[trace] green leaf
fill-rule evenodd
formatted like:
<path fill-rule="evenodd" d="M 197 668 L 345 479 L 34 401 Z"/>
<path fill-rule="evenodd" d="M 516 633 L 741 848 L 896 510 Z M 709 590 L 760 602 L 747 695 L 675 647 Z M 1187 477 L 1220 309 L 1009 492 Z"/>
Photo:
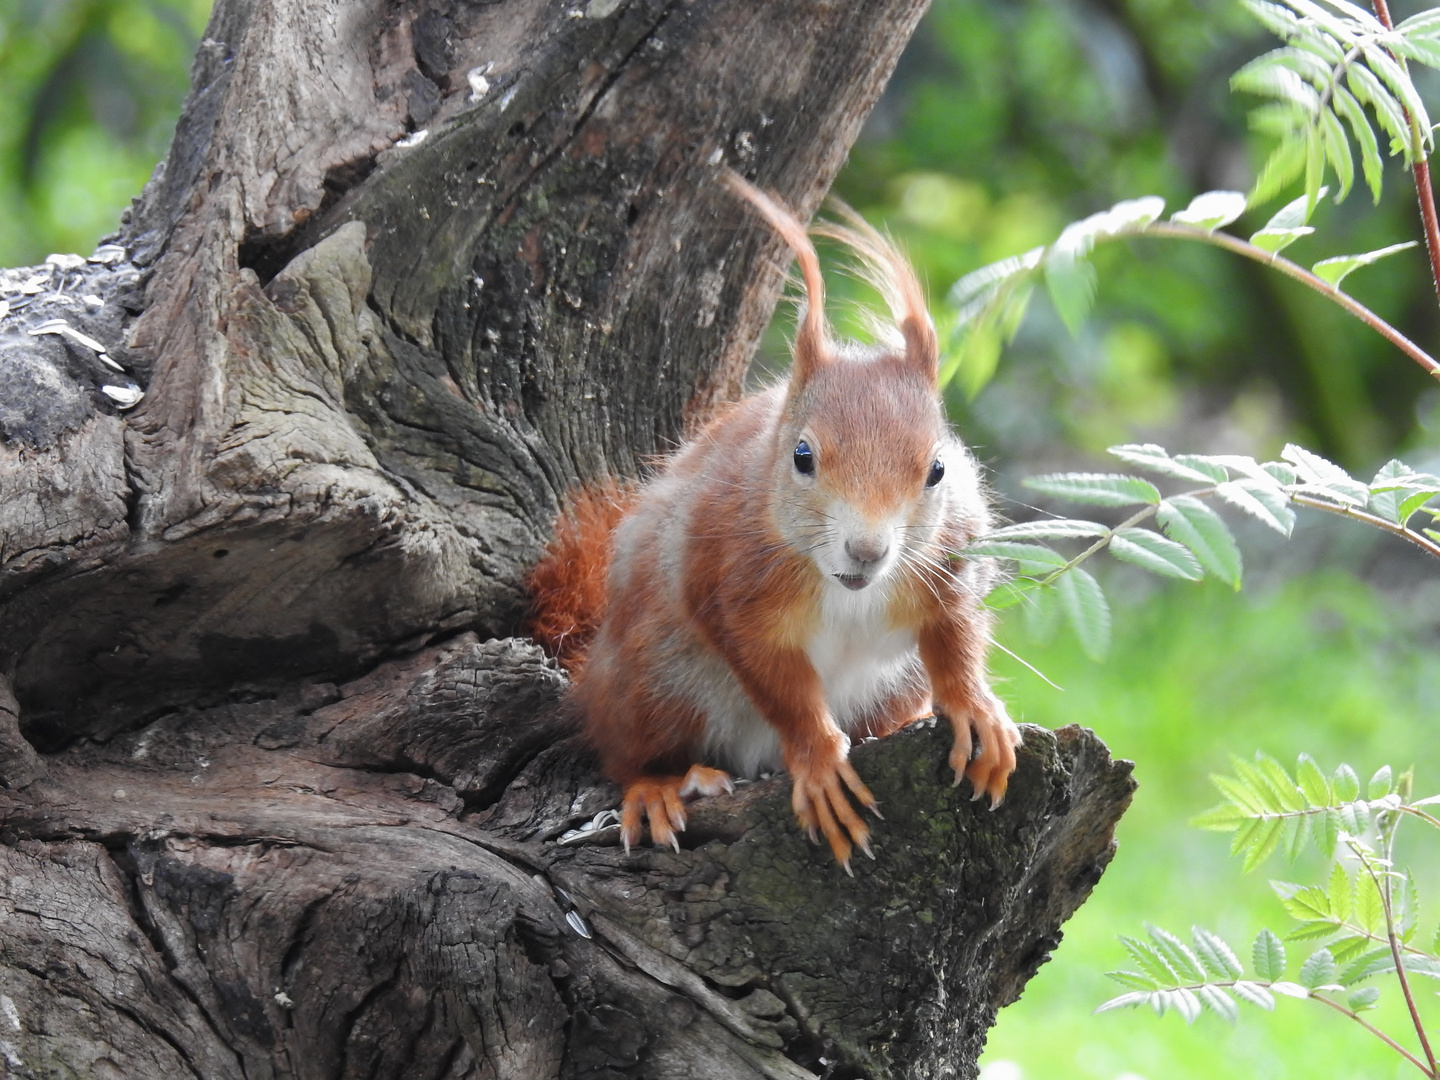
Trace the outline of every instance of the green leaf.
<path fill-rule="evenodd" d="M 1293 467 L 1283 462 L 1265 462 L 1260 467 L 1260 471 L 1273 482 L 1283 487 L 1287 487 L 1295 483 L 1297 479 L 1296 473 Z"/>
<path fill-rule="evenodd" d="M 1405 954 L 1403 961 L 1407 972 L 1433 979 L 1440 979 L 1440 960 L 1425 955 Z"/>
<path fill-rule="evenodd" d="M 1393 953 L 1387 946 L 1369 950 L 1353 960 L 1339 977 L 1339 982 L 1347 987 L 1376 975 L 1389 974 L 1394 971 Z"/>
<path fill-rule="evenodd" d="M 1201 229 L 1208 232 L 1229 224 L 1242 215 L 1247 207 L 1246 195 L 1237 191 L 1209 191 L 1195 197 L 1186 208 L 1171 215 L 1170 221 Z"/>
<path fill-rule="evenodd" d="M 1289 202 L 1271 217 L 1263 228 L 1267 230 L 1287 230 L 1306 225 L 1310 215 L 1310 207 L 1306 198 L 1302 196 Z M 1328 188 L 1322 188 L 1318 194 L 1322 199 L 1328 192 Z"/>
<path fill-rule="evenodd" d="M 1285 948 L 1279 938 L 1270 929 L 1263 929 L 1256 938 L 1252 947 L 1252 966 L 1258 979 L 1272 983 L 1283 978 L 1286 964 Z"/>
<path fill-rule="evenodd" d="M 1159 985 L 1173 985 L 1180 981 L 1178 975 L 1159 951 L 1148 942 L 1122 935 L 1119 939 L 1145 975 L 1150 977 Z"/>
<path fill-rule="evenodd" d="M 1361 954 L 1366 951 L 1371 944 L 1370 938 L 1360 935 L 1352 935 L 1338 939 L 1328 946 L 1337 963 L 1343 965 L 1348 964 Z"/>
<path fill-rule="evenodd" d="M 1010 541 L 998 541 L 982 539 L 967 546 L 964 551 L 965 556 L 986 556 L 1006 558 L 1058 568 L 1066 565 L 1068 561 L 1066 557 L 1043 545 Z"/>
<path fill-rule="evenodd" d="M 1313 953 L 1303 964 L 1298 977 L 1300 985 L 1311 991 L 1323 986 L 1334 985 L 1337 973 L 1335 962 L 1328 949 L 1322 948 Z"/>
<path fill-rule="evenodd" d="M 1385 84 L 1393 92 L 1420 132 L 1423 146 L 1427 148 L 1431 145 L 1430 130 L 1431 124 L 1422 100 L 1409 76 L 1383 48 L 1367 42 L 1361 45 L 1367 65 Z M 1405 141 L 1407 161 L 1411 158 L 1413 150 L 1408 136 Z"/>
<path fill-rule="evenodd" d="M 1387 44 L 1396 54 L 1432 67 L 1440 66 L 1440 43 L 1429 37 L 1420 37 L 1409 39 L 1388 38 Z"/>
<path fill-rule="evenodd" d="M 1080 502 L 1111 506 L 1123 506 L 1147 503 L 1156 505 L 1160 500 L 1160 494 L 1153 484 L 1141 478 L 1122 474 L 1066 473 L 1043 475 L 1024 479 L 1025 486 L 1039 493 Z"/>
<path fill-rule="evenodd" d="M 1320 199 L 1320 180 L 1325 179 L 1325 146 L 1320 139 L 1319 128 L 1312 128 L 1305 135 L 1305 196 L 1309 201 L 1309 209 L 1313 210 Z"/>
<path fill-rule="evenodd" d="M 1261 827 L 1256 833 L 1242 860 L 1242 872 L 1248 872 L 1257 866 L 1274 851 L 1280 840 L 1283 828 L 1284 818 L 1273 817 L 1264 821 Z"/>
<path fill-rule="evenodd" d="M 1308 485 L 1333 492 L 1338 499 L 1357 505 L 1364 505 L 1368 499 L 1369 487 L 1351 477 L 1343 469 L 1324 458 L 1295 444 L 1287 444 L 1282 452 L 1282 457 L 1294 466 L 1300 478 Z"/>
<path fill-rule="evenodd" d="M 1359 837 L 1369 828 L 1370 816 L 1366 805 L 1361 799 L 1340 805 L 1338 808 L 1344 832 L 1353 837 Z"/>
<path fill-rule="evenodd" d="M 1264 814 L 1249 818 L 1237 828 L 1232 838 L 1230 853 L 1234 855 L 1246 851 L 1260 833 L 1271 823 L 1276 819 Z"/>
<path fill-rule="evenodd" d="M 1052 303 L 1072 336 L 1078 337 L 1093 304 L 1097 283 L 1097 274 L 1088 259 L 1069 256 L 1053 256 L 1045 261 L 1045 281 Z"/>
<path fill-rule="evenodd" d="M 1016 580 L 1002 582 L 996 586 L 985 596 L 984 604 L 988 609 L 998 611 L 1014 607 L 1032 598 L 1037 589 L 1041 588 L 1039 582 L 1029 578 L 1020 578 Z"/>
<path fill-rule="evenodd" d="M 1417 241 L 1407 241 L 1358 255 L 1339 256 L 1322 260 L 1312 265 L 1312 273 L 1338 289 L 1343 279 L 1356 269 L 1369 265 L 1387 256 L 1417 246 Z"/>
<path fill-rule="evenodd" d="M 1228 479 L 1228 473 L 1225 467 L 1206 455 L 1188 454 L 1175 454 L 1171 460 L 1176 464 L 1195 471 L 1206 477 L 1208 481 L 1216 483 L 1222 482 Z"/>
<path fill-rule="evenodd" d="M 1242 823 L 1250 819 L 1251 815 L 1242 808 L 1226 802 L 1191 818 L 1189 824 L 1200 829 L 1211 831 L 1229 832 Z"/>
<path fill-rule="evenodd" d="M 1333 866 L 1327 890 L 1330 908 L 1335 918 L 1343 922 L 1349 918 L 1352 909 L 1353 891 L 1352 881 L 1343 864 L 1337 861 Z"/>
<path fill-rule="evenodd" d="M 1111 637 L 1111 618 L 1108 604 L 1099 585 L 1089 573 L 1079 567 L 1069 570 L 1058 578 L 1056 586 L 1061 605 L 1086 654 L 1096 661 L 1103 660 L 1109 649 Z"/>
<path fill-rule="evenodd" d="M 1409 130 L 1400 104 L 1367 67 L 1353 63 L 1347 69 L 1347 80 L 1350 89 L 1360 102 L 1371 105 L 1381 127 L 1391 139 L 1392 145 L 1397 145 L 1405 150 L 1408 158 Z"/>
<path fill-rule="evenodd" d="M 1116 557 L 1163 576 L 1195 581 L 1204 578 L 1200 564 L 1187 548 L 1150 530 L 1136 527 L 1122 530 L 1113 535 L 1110 545 L 1111 554 Z"/>
<path fill-rule="evenodd" d="M 1392 459 L 1379 469 L 1369 485 L 1369 509 L 1390 522 L 1401 524 L 1440 492 L 1440 478 L 1417 472 L 1398 460 Z"/>
<path fill-rule="evenodd" d="M 1297 105 L 1309 116 L 1313 116 L 1321 106 L 1317 91 L 1307 83 L 1301 75 L 1287 66 L 1277 50 L 1258 57 L 1243 66 L 1231 76 L 1230 83 L 1232 90 L 1249 93 L 1259 96 L 1277 98 Z"/>
<path fill-rule="evenodd" d="M 1304 922 L 1317 919 L 1328 920 L 1332 919 L 1331 901 L 1327 892 L 1315 886 L 1301 886 L 1286 882 L 1272 881 L 1271 886 L 1276 893 L 1287 913 L 1298 921 Z"/>
<path fill-rule="evenodd" d="M 1270 988 L 1273 992 L 1297 999 L 1306 999 L 1311 996 L 1309 990 L 1295 982 L 1278 981 L 1271 984 Z"/>
<path fill-rule="evenodd" d="M 1263 204 L 1290 185 L 1304 171 L 1306 160 L 1306 142 L 1304 138 L 1292 135 L 1283 139 L 1266 161 L 1249 195 L 1249 205 L 1254 206 Z M 1251 243 L 1260 244 L 1258 237 L 1272 230 L 1265 229 L 1251 238 Z M 1303 126 L 1304 117 L 1302 112 L 1297 118 Z M 1283 241 L 1280 246 L 1284 246 L 1290 241 Z"/>
<path fill-rule="evenodd" d="M 1396 25 L 1395 30 L 1400 34 L 1408 37 L 1417 36 L 1434 36 L 1440 33 L 1440 9 L 1430 8 L 1408 18 Z"/>
<path fill-rule="evenodd" d="M 1302 226 L 1289 229 L 1279 229 L 1265 228 L 1250 236 L 1250 243 L 1272 254 L 1277 254 L 1296 241 L 1315 231 L 1313 227 Z"/>
<path fill-rule="evenodd" d="M 1336 197 L 1337 202 L 1344 200 L 1353 185 L 1354 175 L 1354 163 L 1348 140 L 1340 120 L 1331 108 L 1322 108 L 1318 117 L 1318 129 L 1325 156 L 1335 173 L 1340 189 Z"/>
<path fill-rule="evenodd" d="M 1072 519 L 1045 519 L 1006 526 L 995 530 L 981 538 L 980 542 L 991 542 L 1001 540 L 1062 539 L 1078 539 L 1100 537 L 1109 533 L 1109 527 L 1094 522 Z"/>
<path fill-rule="evenodd" d="M 1294 511 L 1289 507 L 1287 497 L 1275 487 L 1249 479 L 1226 482 L 1217 486 L 1217 494 L 1229 504 L 1249 514 L 1289 538 L 1295 522 Z"/>
<path fill-rule="evenodd" d="M 1324 814 L 1323 819 L 1317 826 L 1315 832 L 1316 842 L 1325 858 L 1333 858 L 1343 826 L 1341 815 L 1337 809 L 1327 809 Z"/>
<path fill-rule="evenodd" d="M 961 311 L 962 322 L 968 321 L 964 316 L 968 311 L 971 317 L 978 315 L 999 288 L 1035 270 L 1040 266 L 1046 251 L 1045 247 L 1036 247 L 1020 255 L 1010 257 L 982 267 L 963 276 L 952 287 L 948 296 L 949 302 Z"/>
<path fill-rule="evenodd" d="M 1398 523 L 1403 524 L 1417 511 L 1431 501 L 1436 495 L 1440 495 L 1440 489 L 1433 490 L 1422 489 L 1400 500 L 1396 516 Z"/>
<path fill-rule="evenodd" d="M 1311 920 L 1299 924 L 1287 934 L 1285 940 L 1295 942 L 1327 937 L 1336 933 L 1337 927 L 1335 922 L 1328 920 Z"/>
<path fill-rule="evenodd" d="M 1108 977 L 1124 985 L 1138 990 L 1149 991 L 1155 989 L 1157 984 L 1155 980 L 1142 974 L 1121 970 L 1106 972 Z"/>
<path fill-rule="evenodd" d="M 1389 765 L 1384 765 L 1377 770 L 1370 780 L 1367 789 L 1367 798 L 1372 801 L 1381 799 L 1390 794 L 1393 789 L 1392 771 Z"/>
<path fill-rule="evenodd" d="M 1256 758 L 1258 766 L 1264 778 L 1275 793 L 1281 806 L 1287 811 L 1299 811 L 1305 808 L 1303 796 L 1295 781 L 1278 761 L 1267 755 L 1257 753 Z"/>
<path fill-rule="evenodd" d="M 1192 927 L 1192 934 L 1195 944 L 1195 951 L 1209 976 L 1217 980 L 1238 979 L 1243 975 L 1243 968 L 1232 950 L 1224 940 L 1212 932 L 1199 927 Z"/>
<path fill-rule="evenodd" d="M 1278 809 L 1267 791 L 1254 789 L 1245 779 L 1232 778 L 1217 774 L 1211 774 L 1211 781 L 1234 802 L 1255 813 L 1269 813 Z"/>
<path fill-rule="evenodd" d="M 1204 985 L 1196 988 L 1195 993 L 1203 1005 L 1233 1025 L 1238 1021 L 1239 1012 L 1238 1007 L 1232 998 L 1219 987 L 1208 985 Z"/>
<path fill-rule="evenodd" d="M 1273 1011 L 1275 1006 L 1274 997 L 1268 989 L 1253 982 L 1242 980 L 1236 982 L 1231 988 L 1235 995 L 1248 1003 L 1269 1011 Z"/>
<path fill-rule="evenodd" d="M 1108 1000 L 1094 1010 L 1096 1014 L 1122 1008 L 1132 1008 L 1148 1002 L 1151 996 L 1151 992 L 1133 991 Z"/>
<path fill-rule="evenodd" d="M 1353 769 L 1347 764 L 1342 763 L 1335 770 L 1332 787 L 1335 799 L 1340 802 L 1349 802 L 1357 798 L 1359 793 L 1359 781 Z"/>
<path fill-rule="evenodd" d="M 1361 927 L 1372 933 L 1382 932 L 1385 922 L 1383 901 L 1375 881 L 1368 872 L 1357 873 L 1355 884 L 1355 917 Z"/>
<path fill-rule="evenodd" d="M 1107 452 L 1128 464 L 1182 480 L 1206 484 L 1225 480 L 1228 476 L 1222 468 L 1204 463 L 1188 464 L 1186 454 L 1172 458 L 1165 449 L 1155 444 L 1124 444 L 1108 447 Z"/>
<path fill-rule="evenodd" d="M 1206 571 L 1235 588 L 1240 588 L 1243 566 L 1240 552 L 1233 535 L 1223 519 L 1200 499 L 1182 495 L 1163 500 L 1157 510 L 1157 520 L 1171 538 L 1186 545 L 1194 554 Z"/>
<path fill-rule="evenodd" d="M 1398 891 L 1401 900 L 1399 917 L 1396 919 L 1398 936 L 1402 942 L 1407 943 L 1413 939 L 1420 914 L 1420 899 L 1413 875 L 1406 873 L 1404 880 L 1404 887 Z"/>
<path fill-rule="evenodd" d="M 1270 812 L 1278 813 L 1288 809 L 1282 796 L 1266 778 L 1259 766 L 1232 754 L 1231 762 L 1237 776 L 1265 809 Z"/>
<path fill-rule="evenodd" d="M 1332 797 L 1329 781 L 1311 757 L 1303 752 L 1298 758 L 1296 776 L 1298 784 L 1308 803 L 1315 807 L 1326 806 L 1330 804 Z"/>
<path fill-rule="evenodd" d="M 1183 987 L 1170 991 L 1171 999 L 1170 1004 L 1179 1012 L 1188 1024 L 1192 1024 L 1202 1011 L 1202 1007 L 1198 998 L 1192 990 Z"/>
<path fill-rule="evenodd" d="M 1347 1005 L 1353 1012 L 1360 1012 L 1373 1008 L 1380 995 L 1380 989 L 1376 987 L 1367 987 L 1355 991 L 1347 997 Z"/>
<path fill-rule="evenodd" d="M 1147 930 L 1155 944 L 1168 963 L 1181 977 L 1185 981 L 1196 983 L 1205 982 L 1206 976 L 1200 960 L 1179 938 L 1159 927 L 1151 925 Z"/>
<path fill-rule="evenodd" d="M 1348 123 L 1360 149 L 1362 170 L 1374 203 L 1378 205 L 1382 189 L 1383 163 L 1375 135 L 1363 110 L 1352 94 L 1337 83 L 1333 88 L 1333 100 L 1335 109 Z"/>
<path fill-rule="evenodd" d="M 1287 818 L 1284 833 L 1282 840 L 1282 846 L 1287 858 L 1293 862 L 1303 850 L 1310 831 L 1310 818 L 1303 816 Z"/>

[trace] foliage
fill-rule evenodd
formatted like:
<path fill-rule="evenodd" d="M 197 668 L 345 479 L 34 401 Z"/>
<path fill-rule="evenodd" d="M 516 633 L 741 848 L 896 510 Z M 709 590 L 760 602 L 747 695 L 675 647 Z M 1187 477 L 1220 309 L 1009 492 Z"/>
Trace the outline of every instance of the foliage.
<path fill-rule="evenodd" d="M 1097 580 L 1080 565 L 1101 551 L 1162 576 L 1198 582 L 1208 573 L 1236 589 L 1242 584 L 1242 558 L 1232 530 L 1208 502 L 1219 502 L 1288 537 L 1295 526 L 1294 503 L 1357 519 L 1405 538 L 1440 557 L 1440 509 L 1426 509 L 1440 490 L 1440 479 L 1391 460 L 1366 485 L 1322 457 L 1292 444 L 1285 447 L 1281 460 L 1261 463 L 1242 455 L 1171 454 L 1156 444 L 1112 446 L 1108 451 L 1125 463 L 1174 481 L 1197 485 L 1167 497 L 1147 478 L 1121 473 L 1062 473 L 1027 478 L 1026 485 L 1040 494 L 1107 507 L 1140 507 L 1115 527 L 1081 519 L 1050 518 L 998 528 L 967 547 L 965 553 L 1013 560 L 1020 576 L 997 587 L 986 602 L 999 610 L 1021 603 L 1058 603 L 1087 653 L 1098 661 L 1109 651 L 1111 620 L 1109 605 Z M 1087 542 L 1082 551 L 1069 558 L 1042 541 Z M 1412 529 L 1410 522 L 1423 513 L 1430 523 Z"/>
<path fill-rule="evenodd" d="M 848 202 L 889 226 L 933 285 L 941 333 L 952 330 L 956 311 L 943 303 L 946 286 L 976 269 L 1052 241 L 1067 222 L 1139 193 L 1154 192 L 1179 209 L 1199 190 L 1248 187 L 1271 138 L 1247 129 L 1243 96 L 1226 93 L 1229 74 L 1267 47 L 1259 24 L 1237 3 L 1141 0 L 1097 6 L 1071 0 L 938 0 L 838 186 Z M 1429 421 L 1425 382 L 1391 363 L 1388 347 L 1315 294 L 1201 244 L 1162 245 L 1142 237 L 1127 244 L 1104 244 L 1093 256 L 1102 304 L 1077 337 L 1069 332 L 1041 287 L 1000 368 L 962 368 L 949 401 L 960 429 L 995 462 L 1056 455 L 1064 447 L 1099 453 L 1114 443 L 1152 441 L 1170 426 L 1226 425 L 1246 436 L 1245 453 L 1270 454 L 1289 438 L 1355 470 L 1367 470 L 1424 437 Z M 1410 235 L 1414 209 L 1398 201 L 1353 200 L 1317 209 L 1330 249 L 1310 255 L 1318 238 L 1306 235 L 1293 248 L 1306 266 L 1327 254 L 1376 250 Z M 1419 341 L 1437 324 L 1421 259 L 1401 255 L 1346 281 L 1377 314 Z M 1244 237 L 1260 229 L 1270 215 L 1251 209 L 1242 221 Z M 1387 160 L 1386 172 L 1393 183 L 1401 160 Z"/>
<path fill-rule="evenodd" d="M 1258 753 L 1253 761 L 1233 759 L 1234 775 L 1211 777 L 1227 801 L 1196 819 L 1200 827 L 1233 833 L 1232 852 L 1242 856 L 1245 870 L 1253 869 L 1279 848 L 1294 858 L 1310 842 L 1332 863 L 1324 886 L 1270 882 L 1293 924 L 1285 939 L 1294 942 L 1324 941 L 1305 958 L 1293 980 L 1287 979 L 1287 953 L 1279 935 L 1262 928 L 1251 948 L 1251 974 L 1248 978 L 1234 950 L 1220 936 L 1199 927 L 1192 928 L 1193 947 L 1160 927 L 1148 927 L 1148 940 L 1122 938 L 1138 970 L 1114 971 L 1110 976 L 1130 990 L 1100 1006 L 1099 1011 L 1147 1005 L 1159 1015 L 1173 1009 L 1191 1023 L 1206 1009 L 1234 1023 L 1241 1001 L 1273 1012 L 1277 995 L 1315 1001 L 1355 1021 L 1427 1075 L 1436 1076 L 1436 1064 L 1409 980 L 1413 976 L 1440 980 L 1440 929 L 1431 937 L 1420 938 L 1420 899 L 1414 878 L 1395 863 L 1394 848 L 1400 823 L 1408 817 L 1440 829 L 1440 820 L 1425 808 L 1440 804 L 1440 795 L 1411 800 L 1412 774 L 1394 777 L 1389 765 L 1378 769 L 1362 797 L 1355 771 L 1343 763 L 1328 777 L 1308 755 L 1301 755 L 1293 774 L 1272 757 Z M 1371 980 L 1393 975 L 1407 1003 L 1420 1045 L 1419 1055 L 1360 1014 L 1375 1008 L 1382 991 Z"/>
<path fill-rule="evenodd" d="M 1440 11 L 1422 13 L 1393 28 L 1382 3 L 1375 18 L 1344 0 L 1286 0 L 1285 6 L 1249 0 L 1247 5 L 1288 43 L 1240 69 L 1232 85 L 1277 99 L 1256 113 L 1281 140 L 1250 193 L 1209 191 L 1161 224 L 1163 198 L 1130 199 L 1068 226 L 1054 242 L 965 275 L 951 291 L 962 348 L 945 372 L 952 377 L 966 368 L 987 380 L 1004 341 L 1014 336 L 1036 280 L 1043 278 L 1054 307 L 1075 334 L 1088 316 L 1098 280 L 1089 258 L 1098 243 L 1129 235 L 1203 240 L 1279 270 L 1347 310 L 1396 345 L 1429 374 L 1440 379 L 1440 363 L 1339 288 L 1350 272 L 1414 245 L 1407 243 L 1318 261 L 1307 272 L 1278 253 L 1306 234 L 1327 166 L 1335 171 L 1342 199 L 1353 184 L 1353 160 L 1342 117 L 1360 146 L 1363 173 L 1378 202 L 1383 164 L 1365 106 L 1414 170 L 1437 289 L 1440 285 L 1440 237 L 1425 159 L 1432 145 L 1428 116 L 1404 65 L 1405 57 L 1440 66 Z M 1173 1009 L 1192 1022 L 1206 1009 L 1234 1022 L 1244 1002 L 1273 1012 L 1276 994 L 1316 1001 L 1353 1020 L 1431 1078 L 1440 1072 L 1409 976 L 1440 977 L 1440 932 L 1429 950 L 1416 944 L 1418 888 L 1392 858 L 1399 822 L 1408 815 L 1440 828 L 1440 820 L 1424 809 L 1440 797 L 1410 801 L 1411 775 L 1394 784 L 1389 767 L 1376 772 L 1362 800 L 1354 771 L 1344 764 L 1329 778 L 1304 754 L 1294 775 L 1262 753 L 1252 762 L 1234 758 L 1235 775 L 1212 777 L 1228 800 L 1196 821 L 1203 827 L 1233 832 L 1232 849 L 1250 870 L 1281 846 L 1293 857 L 1311 842 L 1331 864 L 1326 887 L 1271 883 L 1297 925 L 1289 939 L 1324 941 L 1288 980 L 1284 943 L 1267 928 L 1254 940 L 1249 977 L 1230 944 L 1210 930 L 1194 927 L 1191 944 L 1154 925 L 1145 939 L 1122 937 L 1137 969 L 1111 972 L 1128 989 L 1098 1011 L 1146 1005 L 1161 1015 Z M 1440 481 L 1392 459 L 1366 485 L 1317 454 L 1290 443 L 1277 462 L 1236 455 L 1176 455 L 1151 443 L 1112 446 L 1109 453 L 1137 469 L 1195 486 L 1166 498 L 1150 479 L 1129 473 L 1067 473 L 1033 477 L 1028 486 L 1044 495 L 1108 507 L 1140 507 L 1116 527 L 1067 518 L 1022 523 L 992 532 L 959 554 L 1014 560 L 1020 576 L 991 594 L 992 607 L 1049 596 L 1061 607 L 1087 652 L 1098 659 L 1108 648 L 1112 622 L 1102 590 L 1080 564 L 1102 550 L 1160 575 L 1199 581 L 1207 572 L 1239 588 L 1242 562 L 1231 529 L 1202 499 L 1218 500 L 1289 537 L 1298 503 L 1350 517 L 1396 534 L 1440 558 L 1436 514 L 1414 529 L 1410 524 L 1440 492 Z M 1361 1015 L 1376 1005 L 1381 991 L 1366 981 L 1385 974 L 1395 977 L 1419 1051 Z M 1304 174 L 1305 192 L 1244 241 L 1217 231 Z M 1072 558 L 1039 541 L 1087 542 Z"/>

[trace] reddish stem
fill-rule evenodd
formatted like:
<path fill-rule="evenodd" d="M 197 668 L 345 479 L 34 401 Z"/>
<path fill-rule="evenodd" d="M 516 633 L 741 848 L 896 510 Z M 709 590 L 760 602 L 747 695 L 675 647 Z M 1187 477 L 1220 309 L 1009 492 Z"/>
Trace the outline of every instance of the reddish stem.
<path fill-rule="evenodd" d="M 1437 302 L 1440 302 L 1440 228 L 1429 170 L 1428 162 L 1422 155 L 1413 162 L 1413 170 L 1428 254 L 1437 296 Z M 1372 7 L 1378 19 L 1387 30 L 1394 30 L 1394 25 L 1389 10 L 1387 0 L 1372 0 Z M 1407 109 L 1404 116 L 1414 135 L 1414 123 Z M 1416 150 L 1423 154 L 1423 149 L 1417 145 Z"/>

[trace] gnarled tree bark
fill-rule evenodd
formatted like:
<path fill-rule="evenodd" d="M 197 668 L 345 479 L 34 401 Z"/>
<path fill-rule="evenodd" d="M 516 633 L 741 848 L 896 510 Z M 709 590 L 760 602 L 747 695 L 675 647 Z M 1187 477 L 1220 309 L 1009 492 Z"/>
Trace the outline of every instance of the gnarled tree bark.
<path fill-rule="evenodd" d="M 516 633 L 525 605 L 522 583 L 569 485 L 603 473 L 628 474 L 737 391 L 783 278 L 780 244 L 713 182 L 726 162 L 809 214 L 823 195 L 924 7 L 923 0 L 781 3 L 734 0 L 218 0 L 171 152 L 110 246 L 4 277 L 9 334 L 0 350 L 0 863 L 0 1067 L 16 1075 L 192 1077 L 970 1076 L 995 1010 L 1017 997 L 1105 866 L 1132 782 L 1089 732 L 1030 730 L 1010 798 L 996 814 L 979 812 L 945 783 L 943 735 L 921 727 L 855 750 L 857 767 L 885 806 L 876 859 L 848 878 L 794 827 L 783 777 L 696 805 L 684 850 L 621 854 L 610 828 L 576 829 L 616 801 L 560 705 L 564 676 Z"/>

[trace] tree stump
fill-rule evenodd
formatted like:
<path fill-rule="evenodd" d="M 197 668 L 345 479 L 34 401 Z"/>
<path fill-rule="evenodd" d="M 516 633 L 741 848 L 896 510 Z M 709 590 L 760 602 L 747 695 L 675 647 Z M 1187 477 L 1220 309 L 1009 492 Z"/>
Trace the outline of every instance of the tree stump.
<path fill-rule="evenodd" d="M 782 245 L 714 182 L 725 163 L 812 213 L 923 10 L 920 0 L 762 4 L 725 0 L 422 0 L 217 0 L 171 151 L 113 239 L 94 254 L 2 274 L 0 440 L 0 1068 L 21 1077 L 969 1077 L 996 1009 L 1016 998 L 1106 864 L 1133 783 L 1090 732 L 1030 729 L 1007 803 L 989 814 L 944 776 L 948 734 L 921 726 L 855 749 L 856 766 L 885 807 L 875 854 L 849 878 L 794 826 L 783 776 L 695 805 L 683 851 L 620 852 L 612 828 L 580 829 L 617 800 L 565 715 L 562 674 L 522 637 L 523 582 L 569 486 L 600 474 L 631 475 L 737 391 L 783 280 Z"/>

